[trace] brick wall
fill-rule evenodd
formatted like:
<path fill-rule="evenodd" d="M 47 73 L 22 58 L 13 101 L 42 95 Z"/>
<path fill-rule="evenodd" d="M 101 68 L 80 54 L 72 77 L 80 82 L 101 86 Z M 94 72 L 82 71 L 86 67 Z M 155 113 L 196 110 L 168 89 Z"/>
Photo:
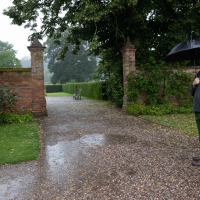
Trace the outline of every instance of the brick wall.
<path fill-rule="evenodd" d="M 12 110 L 22 114 L 27 113 L 31 113 L 32 111 L 32 87 L 31 72 L 31 68 L 23 69 L 25 68 L 19 69 L 6 69 L 2 68 L 1 70 L 0 68 L 0 87 L 6 87 L 10 89 L 13 94 L 14 92 L 17 96 L 17 101 L 13 107 L 12 106 Z"/>
<path fill-rule="evenodd" d="M 43 58 L 43 54 L 44 48 L 36 38 L 28 48 L 31 54 L 31 68 L 14 68 L 10 69 L 2 68 L 0 70 L 0 87 L 8 87 L 11 91 L 17 95 L 17 101 L 11 110 L 21 114 L 31 113 L 35 116 L 42 116 L 47 115 L 46 104 L 45 94 L 44 89 L 44 75 Z"/>

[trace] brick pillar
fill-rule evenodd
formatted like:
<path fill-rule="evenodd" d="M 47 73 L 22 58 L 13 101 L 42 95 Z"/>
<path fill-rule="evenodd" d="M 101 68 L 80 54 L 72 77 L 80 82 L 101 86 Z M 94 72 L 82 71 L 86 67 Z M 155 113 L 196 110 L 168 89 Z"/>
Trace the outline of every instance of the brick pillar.
<path fill-rule="evenodd" d="M 39 39 L 34 39 L 30 46 L 27 47 L 31 54 L 31 58 L 32 76 L 32 114 L 35 116 L 46 116 L 47 114 L 46 106 L 46 102 L 44 88 L 44 69 L 43 54 L 45 47 L 44 48 L 38 40 Z"/>
<path fill-rule="evenodd" d="M 134 45 L 130 42 L 129 38 L 128 38 L 125 46 L 121 50 L 123 58 L 123 84 L 124 90 L 123 103 L 123 107 L 128 104 L 127 97 L 127 90 L 128 80 L 128 76 L 129 74 L 133 74 L 133 76 L 136 69 L 135 66 L 135 52 L 136 50 Z"/>

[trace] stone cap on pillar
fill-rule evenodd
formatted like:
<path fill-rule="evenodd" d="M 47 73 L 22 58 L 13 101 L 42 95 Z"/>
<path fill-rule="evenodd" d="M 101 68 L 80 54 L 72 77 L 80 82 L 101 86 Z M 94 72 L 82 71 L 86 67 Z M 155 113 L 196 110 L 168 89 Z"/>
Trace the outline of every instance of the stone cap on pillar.
<path fill-rule="evenodd" d="M 130 38 L 128 36 L 125 47 L 132 48 L 136 49 L 135 48 L 135 47 L 130 40 Z"/>
<path fill-rule="evenodd" d="M 123 53 L 125 49 L 129 49 L 136 50 L 136 49 L 132 42 L 131 42 L 129 37 L 127 37 L 126 44 L 125 45 L 121 50 L 122 54 Z"/>
<path fill-rule="evenodd" d="M 39 49 L 43 49 L 47 48 L 43 46 L 42 45 L 36 37 L 31 43 L 31 45 L 27 47 L 29 50 L 30 51 L 32 49 L 36 49 L 34 48 Z"/>

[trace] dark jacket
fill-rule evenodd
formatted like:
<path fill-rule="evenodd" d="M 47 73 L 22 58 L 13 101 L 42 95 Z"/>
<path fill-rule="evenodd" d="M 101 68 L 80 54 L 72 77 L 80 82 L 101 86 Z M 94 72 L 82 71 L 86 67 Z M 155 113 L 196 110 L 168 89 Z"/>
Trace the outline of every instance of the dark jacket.
<path fill-rule="evenodd" d="M 196 112 L 200 112 L 200 85 L 198 85 L 194 87 L 193 88 L 191 94 L 192 92 L 194 97 L 193 104 L 193 111 Z"/>
<path fill-rule="evenodd" d="M 196 88 L 198 87 L 196 86 L 192 86 L 191 89 L 191 95 L 194 96 Z"/>

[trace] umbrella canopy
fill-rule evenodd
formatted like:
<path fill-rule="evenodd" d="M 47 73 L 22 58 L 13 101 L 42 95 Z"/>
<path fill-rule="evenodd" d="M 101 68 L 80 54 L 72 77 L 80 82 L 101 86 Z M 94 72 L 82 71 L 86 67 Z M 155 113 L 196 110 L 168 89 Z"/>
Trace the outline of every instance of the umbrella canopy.
<path fill-rule="evenodd" d="M 185 42 L 180 43 L 174 47 L 164 59 L 165 61 L 170 62 L 180 61 L 187 60 L 193 61 L 195 63 L 199 62 L 200 58 L 200 39 L 193 39 Z"/>

